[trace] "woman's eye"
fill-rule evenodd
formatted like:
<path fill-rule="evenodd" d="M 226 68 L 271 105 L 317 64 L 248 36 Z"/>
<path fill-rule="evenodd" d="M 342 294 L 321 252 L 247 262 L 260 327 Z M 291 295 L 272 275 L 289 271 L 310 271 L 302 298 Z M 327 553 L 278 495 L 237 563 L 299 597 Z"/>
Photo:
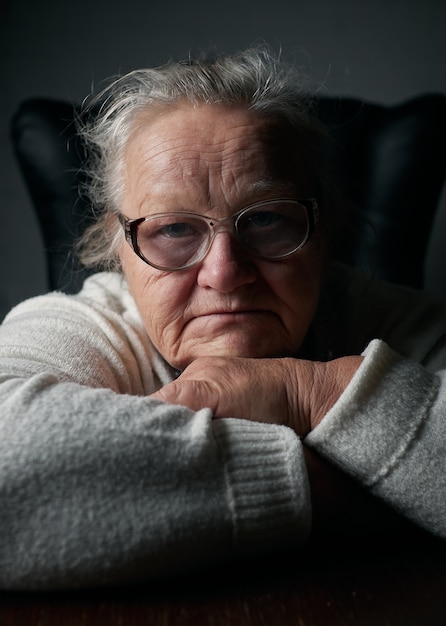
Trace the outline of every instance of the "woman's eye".
<path fill-rule="evenodd" d="M 170 238 L 179 238 L 193 236 L 196 232 L 192 225 L 186 222 L 175 222 L 177 223 L 172 223 L 159 228 L 158 235 L 163 235 Z"/>
<path fill-rule="evenodd" d="M 253 214 L 248 217 L 246 227 L 249 228 L 263 228 L 268 227 L 279 224 L 283 220 L 282 216 L 274 212 L 270 211 L 260 211 Z"/>

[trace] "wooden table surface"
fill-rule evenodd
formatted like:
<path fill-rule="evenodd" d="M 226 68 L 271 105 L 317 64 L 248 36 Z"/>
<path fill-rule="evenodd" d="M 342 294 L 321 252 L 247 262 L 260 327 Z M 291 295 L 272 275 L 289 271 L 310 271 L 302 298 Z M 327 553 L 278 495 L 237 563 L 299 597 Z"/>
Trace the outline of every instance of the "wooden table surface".
<path fill-rule="evenodd" d="M 422 535 L 421 538 L 358 540 L 345 539 L 309 546 L 305 550 L 289 552 L 201 573 L 131 588 L 107 589 L 53 593 L 0 592 L 0 626 L 221 626 L 344 626 L 446 626 L 446 544 Z"/>

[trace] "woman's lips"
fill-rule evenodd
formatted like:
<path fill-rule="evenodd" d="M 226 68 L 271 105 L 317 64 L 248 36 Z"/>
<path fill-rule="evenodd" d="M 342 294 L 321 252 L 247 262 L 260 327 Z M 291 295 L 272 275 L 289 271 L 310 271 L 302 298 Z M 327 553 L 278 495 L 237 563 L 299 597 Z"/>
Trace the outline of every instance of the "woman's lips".
<path fill-rule="evenodd" d="M 195 316 L 191 321 L 222 323 L 220 324 L 228 323 L 232 324 L 237 323 L 241 323 L 254 320 L 254 317 L 258 319 L 274 315 L 272 311 L 261 309 L 239 309 L 235 310 L 217 310 L 210 312 L 206 312 Z"/>
<path fill-rule="evenodd" d="M 247 308 L 245 309 L 242 308 L 238 309 L 220 309 L 209 311 L 196 315 L 195 317 L 225 316 L 249 315 L 256 314 L 265 314 L 271 312 L 264 309 L 259 309 Z"/>

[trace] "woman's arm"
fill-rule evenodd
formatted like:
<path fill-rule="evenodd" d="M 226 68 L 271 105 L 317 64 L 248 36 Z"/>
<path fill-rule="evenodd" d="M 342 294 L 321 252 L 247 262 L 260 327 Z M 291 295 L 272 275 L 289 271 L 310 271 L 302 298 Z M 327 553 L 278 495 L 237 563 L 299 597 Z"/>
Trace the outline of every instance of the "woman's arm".
<path fill-rule="evenodd" d="M 199 411 L 164 404 L 147 397 L 143 391 L 156 389 L 168 375 L 140 339 L 129 311 L 103 296 L 101 306 L 76 297 L 48 296 L 19 307 L 0 328 L 0 588 L 55 588 L 130 582 L 172 574 L 239 554 L 266 551 L 280 543 L 303 542 L 308 535 L 310 519 L 309 492 L 301 442 L 290 429 L 237 420 L 215 421 L 207 408 Z"/>
<path fill-rule="evenodd" d="M 210 406 L 218 417 L 234 415 L 252 420 L 267 421 L 290 426 L 318 456 L 308 455 L 310 478 L 316 491 L 313 495 L 320 511 L 325 492 L 327 502 L 329 491 L 324 486 L 330 484 L 340 496 L 332 500 L 332 511 L 337 520 L 349 517 L 348 507 L 355 507 L 355 498 L 345 497 L 351 490 L 350 480 L 343 481 L 336 468 L 356 481 L 361 487 L 391 506 L 394 510 L 433 533 L 446 538 L 446 456 L 443 451 L 446 444 L 446 380 L 442 373 L 431 373 L 418 364 L 398 356 L 382 342 L 375 340 L 361 357 L 347 357 L 324 363 L 285 359 L 212 359 L 194 362 L 177 380 L 163 388 L 155 396 L 170 402 L 177 400 L 196 409 L 200 406 Z M 363 518 L 369 525 L 371 518 L 366 514 Z"/>
<path fill-rule="evenodd" d="M 237 420 L 213 421 L 208 410 L 195 412 L 145 399 L 58 382 L 49 376 L 41 375 L 25 380 L 11 379 L 0 385 L 0 584 L 1 588 L 46 588 L 98 585 L 160 577 L 251 550 L 266 551 L 279 542 L 303 542 L 309 531 L 309 496 L 301 444 L 290 430 Z"/>
<path fill-rule="evenodd" d="M 381 500 L 409 519 L 438 536 L 446 538 L 446 456 L 444 452 L 446 443 L 446 372 L 441 370 L 435 373 L 414 362 L 399 356 L 384 343 L 377 340 L 370 344 L 364 354 L 364 362 L 339 400 L 327 414 L 318 427 L 305 438 L 304 443 L 348 475 Z"/>

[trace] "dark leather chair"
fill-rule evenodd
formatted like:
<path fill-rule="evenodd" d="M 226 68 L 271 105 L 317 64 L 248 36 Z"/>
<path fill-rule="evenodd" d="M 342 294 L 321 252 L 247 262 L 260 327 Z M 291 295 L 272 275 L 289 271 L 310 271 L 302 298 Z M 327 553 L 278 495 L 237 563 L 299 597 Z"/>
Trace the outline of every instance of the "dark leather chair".
<path fill-rule="evenodd" d="M 341 260 L 372 271 L 384 279 L 422 289 L 424 262 L 431 228 L 446 175 L 446 95 L 428 94 L 394 106 L 384 106 L 348 98 L 319 98 L 316 102 L 317 115 L 328 128 L 331 139 L 327 146 L 333 173 L 346 196 L 357 209 L 352 215 L 354 236 L 349 237 L 338 253 Z M 72 243 L 88 221 L 89 211 L 79 189 L 82 179 L 80 168 L 83 152 L 75 131 L 73 106 L 66 102 L 44 99 L 34 99 L 23 102 L 12 120 L 12 137 L 17 157 L 40 222 L 48 260 L 48 275 L 50 287 L 72 292 L 78 289 L 86 274 L 76 263 L 71 252 Z"/>

